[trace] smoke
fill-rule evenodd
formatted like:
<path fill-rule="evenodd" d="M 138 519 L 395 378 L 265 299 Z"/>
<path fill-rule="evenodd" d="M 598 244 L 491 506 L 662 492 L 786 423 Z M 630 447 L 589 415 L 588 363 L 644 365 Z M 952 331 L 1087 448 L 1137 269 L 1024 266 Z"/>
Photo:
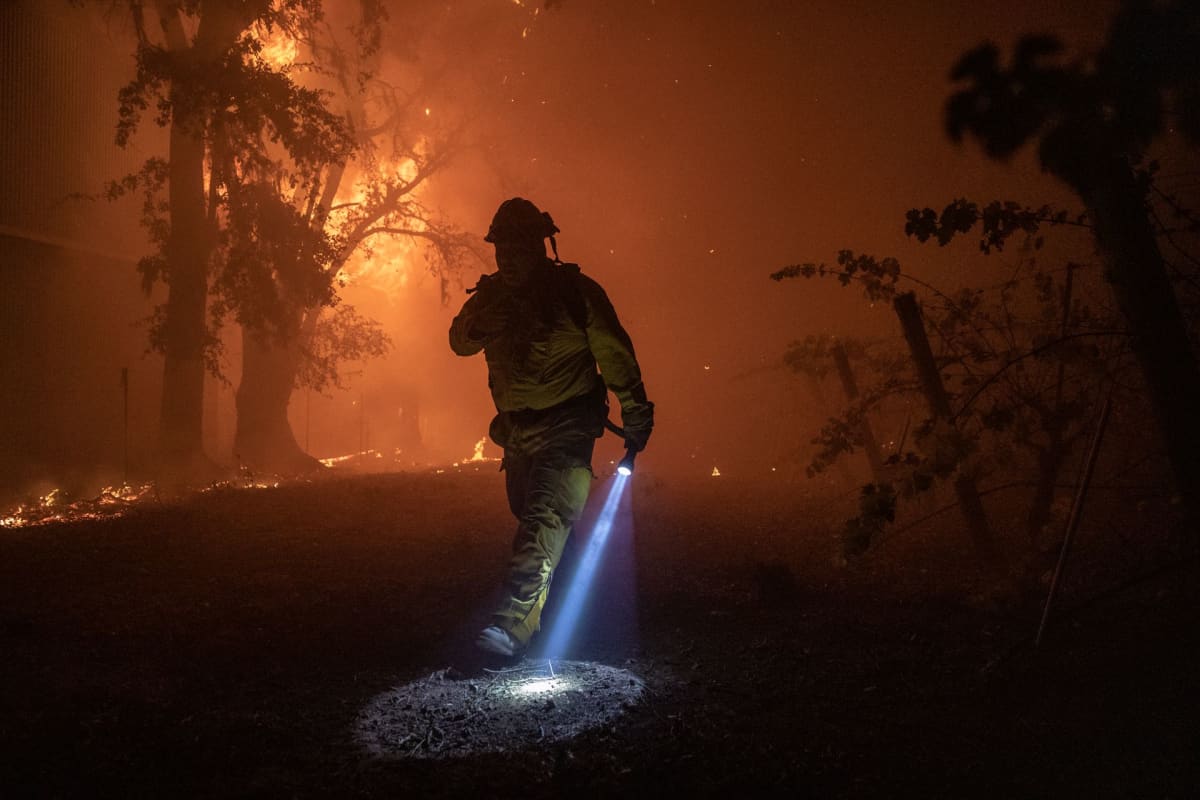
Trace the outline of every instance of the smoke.
<path fill-rule="evenodd" d="M 425 195 L 431 206 L 480 238 L 498 202 L 512 195 L 526 195 L 552 214 L 560 227 L 559 252 L 604 285 L 635 344 L 660 422 L 645 463 L 708 474 L 718 464 L 774 466 L 801 451 L 823 416 L 780 362 L 787 343 L 811 333 L 860 335 L 892 334 L 896 322 L 889 308 L 869 308 L 855 292 L 816 282 L 775 284 L 765 274 L 788 262 L 833 259 L 841 247 L 900 257 L 904 266 L 928 279 L 950 283 L 963 280 L 949 256 L 915 247 L 902 236 L 906 209 L 963 195 L 1060 197 L 1059 188 L 1040 178 L 1021 177 L 945 143 L 940 120 L 949 64 L 985 34 L 1003 39 L 1033 28 L 1056 29 L 1085 42 L 1103 29 L 1090 5 L 1092 24 L 1070 8 L 947 18 L 933 11 L 839 4 L 568 3 L 554 6 L 478 2 L 455 5 L 449 12 L 392 7 L 392 33 L 400 42 L 383 63 L 429 77 L 422 89 L 430 120 L 458 130 L 459 150 Z M 440 307 L 430 278 L 365 304 L 387 324 L 398 345 L 389 360 L 366 367 L 370 375 L 420 376 L 428 447 L 465 457 L 491 415 L 481 357 L 462 363 L 445 346 L 445 328 L 484 264 L 469 263 L 450 280 L 448 305 Z"/>
<path fill-rule="evenodd" d="M 495 207 L 507 197 L 525 195 L 552 214 L 560 227 L 559 252 L 604 286 L 635 343 L 650 397 L 658 406 L 658 427 L 638 471 L 677 470 L 697 475 L 755 473 L 803 448 L 823 416 L 780 362 L 787 343 L 809 334 L 894 335 L 895 319 L 889 308 L 871 308 L 850 290 L 815 281 L 771 282 L 766 275 L 784 264 L 834 259 L 840 248 L 898 257 L 905 269 L 948 288 L 976 280 L 996 263 L 963 270 L 962 255 L 912 245 L 902 233 L 908 207 L 941 204 L 959 196 L 1071 203 L 1024 155 L 1015 165 L 996 164 L 944 141 L 941 113 L 953 61 L 986 37 L 1006 44 L 1027 31 L 1054 31 L 1083 51 L 1101 38 L 1109 13 L 1091 3 L 977 5 L 953 15 L 935 4 L 727 2 L 521 2 L 474 0 L 452 4 L 390 2 L 377 68 L 405 103 L 410 139 L 445 149 L 449 161 L 423 186 L 420 201 L 430 213 L 475 237 L 482 259 L 465 256 L 443 274 L 433 274 L 419 245 L 378 263 L 373 280 L 350 281 L 343 299 L 381 322 L 395 345 L 385 359 L 344 366 L 345 389 L 293 395 L 290 413 L 297 440 L 319 458 L 354 452 L 362 445 L 421 463 L 469 459 L 492 414 L 483 358 L 459 359 L 447 347 L 446 331 L 469 286 L 491 267 L 482 237 Z M 9 339 L 25 355 L 13 362 L 10 419 L 37 419 L 32 432 L 13 427 L 9 439 L 24 447 L 66 430 L 43 455 L 49 471 L 74 452 L 95 463 L 120 464 L 118 374 L 128 364 L 135 373 L 131 426 L 137 460 L 150 447 L 156 423 L 156 356 L 142 357 L 146 301 L 138 296 L 131 263 L 104 263 L 99 283 L 82 266 L 46 272 L 70 280 L 12 322 Z M 82 162 L 113 177 L 124 171 L 96 142 L 110 142 L 117 88 L 129 76 L 129 33 L 93 23 L 83 37 L 101 52 L 107 115 L 78 100 L 79 67 L 38 84 L 56 102 L 32 104 L 5 143 L 19 155 L 36 129 L 87 130 L 43 158 L 64 170 Z M 139 250 L 135 203 L 80 216 L 74 229 Z M 211 384 L 207 402 L 207 445 L 219 460 L 229 459 L 234 385 Z M 342 30 L 360 4 L 343 0 L 327 3 L 328 22 Z M 150 125 L 131 162 L 164 148 Z M 50 329 L 65 320 L 74 340 L 98 344 L 72 350 Z M 230 330 L 227 375 L 237 380 L 237 341 Z M 22 187 L 9 186 L 5 209 L 21 208 Z M 600 463 L 621 456 L 613 441 L 599 450 Z M 73 402 L 80 396 L 101 399 L 86 415 Z M 10 270 L 7 284 L 18 294 L 26 291 Z M 62 353 L 53 365 L 36 354 Z M 96 297 L 120 298 L 101 308 Z"/>

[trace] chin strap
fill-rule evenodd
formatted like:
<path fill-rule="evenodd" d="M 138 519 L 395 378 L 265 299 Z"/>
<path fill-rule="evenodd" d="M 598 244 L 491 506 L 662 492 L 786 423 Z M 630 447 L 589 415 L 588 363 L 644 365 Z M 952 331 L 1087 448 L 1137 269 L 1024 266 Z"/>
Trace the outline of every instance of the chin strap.
<path fill-rule="evenodd" d="M 552 234 L 548 236 L 554 256 L 553 261 L 555 265 L 561 265 L 564 263 L 559 256 L 557 246 L 556 237 Z"/>

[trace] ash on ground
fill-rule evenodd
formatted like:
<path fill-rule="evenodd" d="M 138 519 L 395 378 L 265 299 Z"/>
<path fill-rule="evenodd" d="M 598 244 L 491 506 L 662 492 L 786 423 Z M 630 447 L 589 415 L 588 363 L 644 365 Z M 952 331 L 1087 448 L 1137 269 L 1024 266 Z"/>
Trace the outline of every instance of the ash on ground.
<path fill-rule="evenodd" d="M 589 661 L 526 660 L 514 667 L 469 678 L 450 668 L 373 697 L 356 722 L 357 741 L 373 756 L 399 758 L 450 758 L 523 749 L 571 738 L 587 730 L 609 724 L 639 702 L 646 687 L 641 679 L 625 670 Z"/>

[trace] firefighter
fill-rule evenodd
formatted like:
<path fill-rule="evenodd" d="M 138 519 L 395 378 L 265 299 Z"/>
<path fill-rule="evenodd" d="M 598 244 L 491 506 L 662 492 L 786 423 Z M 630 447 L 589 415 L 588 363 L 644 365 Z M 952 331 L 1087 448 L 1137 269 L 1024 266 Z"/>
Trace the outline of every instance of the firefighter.
<path fill-rule="evenodd" d="M 518 524 L 503 598 L 475 643 L 483 650 L 508 657 L 523 653 L 539 627 L 551 580 L 571 530 L 584 508 L 592 478 L 591 461 L 595 440 L 603 434 L 610 390 L 620 403 L 627 448 L 635 453 L 645 447 L 653 426 L 653 404 L 647 398 L 634 349 L 603 289 L 574 265 L 560 261 L 554 236 L 559 232 L 550 215 L 522 197 L 502 202 L 484 240 L 494 245 L 498 272 L 482 277 L 450 327 L 450 346 L 459 356 L 471 356 L 483 349 L 489 373 L 488 383 L 498 413 L 490 424 L 489 437 L 502 448 L 508 502 Z M 547 257 L 545 242 L 549 238 L 555 258 Z"/>

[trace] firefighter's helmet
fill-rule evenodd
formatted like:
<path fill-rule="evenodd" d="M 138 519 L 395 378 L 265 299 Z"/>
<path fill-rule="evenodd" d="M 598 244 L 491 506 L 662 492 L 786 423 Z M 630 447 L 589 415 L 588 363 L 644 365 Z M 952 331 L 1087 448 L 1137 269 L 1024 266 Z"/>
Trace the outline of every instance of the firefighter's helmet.
<path fill-rule="evenodd" d="M 515 197 L 503 202 L 499 207 L 490 225 L 485 241 L 491 243 L 515 241 L 542 240 L 559 232 L 549 213 L 541 211 L 535 204 L 525 198 Z"/>

